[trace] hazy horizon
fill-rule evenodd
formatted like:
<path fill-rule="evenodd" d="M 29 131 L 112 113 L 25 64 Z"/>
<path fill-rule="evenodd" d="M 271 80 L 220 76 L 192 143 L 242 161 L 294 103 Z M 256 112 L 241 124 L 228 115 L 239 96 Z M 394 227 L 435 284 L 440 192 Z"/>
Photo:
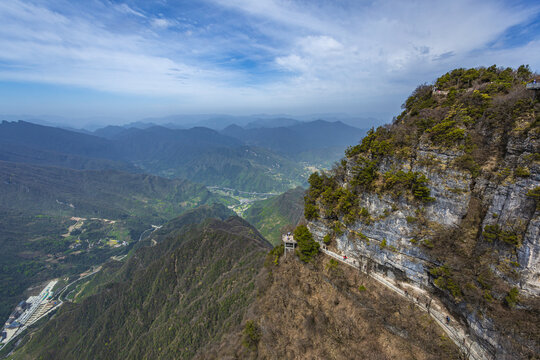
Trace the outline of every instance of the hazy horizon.
<path fill-rule="evenodd" d="M 75 118 L 46 115 L 31 115 L 23 114 L 19 115 L 7 114 L 0 114 L 0 122 L 5 121 L 11 122 L 24 121 L 40 125 L 56 127 L 69 128 L 91 131 L 108 126 L 132 126 L 146 124 L 151 124 L 163 126 L 172 125 L 177 127 L 187 128 L 199 126 L 208 127 L 214 129 L 222 129 L 233 124 L 244 126 L 260 120 L 270 120 L 289 119 L 304 122 L 319 120 L 331 122 L 339 121 L 351 126 L 359 128 L 365 128 L 382 125 L 389 122 L 387 119 L 383 120 L 373 117 L 366 118 L 352 117 L 347 114 L 310 114 L 302 115 L 280 114 L 260 114 L 242 115 L 220 114 L 177 114 L 159 117 L 133 118 L 129 119 L 102 117 Z"/>

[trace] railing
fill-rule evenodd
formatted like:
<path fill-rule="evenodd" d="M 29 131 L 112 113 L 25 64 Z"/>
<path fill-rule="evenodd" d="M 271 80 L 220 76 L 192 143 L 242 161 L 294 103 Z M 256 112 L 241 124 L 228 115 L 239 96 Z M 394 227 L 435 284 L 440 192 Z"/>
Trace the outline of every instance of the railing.
<path fill-rule="evenodd" d="M 526 84 L 526 88 L 530 90 L 539 90 L 540 88 L 540 83 L 533 82 L 535 83 L 530 83 Z"/>

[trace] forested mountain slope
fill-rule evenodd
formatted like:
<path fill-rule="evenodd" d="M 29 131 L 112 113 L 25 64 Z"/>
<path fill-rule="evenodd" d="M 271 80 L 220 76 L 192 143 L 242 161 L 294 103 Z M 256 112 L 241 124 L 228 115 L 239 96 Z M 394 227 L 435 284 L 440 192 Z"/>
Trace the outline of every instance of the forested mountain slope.
<path fill-rule="evenodd" d="M 434 85 L 420 85 L 403 105 L 404 110 L 391 125 L 370 131 L 360 144 L 349 148 L 340 166 L 329 174 L 312 174 L 305 204 L 305 214 L 312 232 L 319 241 L 327 240 L 331 247 L 359 261 L 375 271 L 429 291 L 442 299 L 470 330 L 471 334 L 489 353 L 498 358 L 532 358 L 540 352 L 540 281 L 540 142 L 540 99 L 525 88 L 525 83 L 534 77 L 525 65 L 516 70 L 493 67 L 488 68 L 458 69 L 441 76 Z"/>
<path fill-rule="evenodd" d="M 0 258 L 0 266 L 3 275 L 0 279 L 0 317 L 5 318 L 11 309 L 21 300 L 27 287 L 52 278 L 82 272 L 114 255 L 125 253 L 152 224 L 159 225 L 189 209 L 204 204 L 222 201 L 221 197 L 215 196 L 203 186 L 184 180 L 171 180 L 151 175 L 126 173 L 114 170 L 82 171 L 53 167 L 48 167 L 0 161 L 0 246 L 6 255 Z"/>
<path fill-rule="evenodd" d="M 270 246 L 255 229 L 237 216 L 222 220 L 230 212 L 222 206 L 193 211 L 169 223 L 153 235 L 156 245 L 140 248 L 118 271 L 112 267 L 103 271 L 117 271 L 108 277 L 112 280 L 101 285 L 98 292 L 74 304 L 68 304 L 13 357 L 17 359 L 55 359 L 64 358 L 93 359 L 148 359 L 191 358 L 207 345 L 220 340 L 223 334 L 238 331 L 246 310 L 255 297 L 255 279 L 261 268 L 266 253 Z"/>
<path fill-rule="evenodd" d="M 301 186 L 286 192 L 278 196 L 255 202 L 247 209 L 243 215 L 244 219 L 254 226 L 274 245 L 279 245 L 281 242 L 281 235 L 286 231 L 285 229 L 288 225 L 289 229 L 294 228 L 299 222 L 303 216 L 303 199 L 305 190 Z"/>

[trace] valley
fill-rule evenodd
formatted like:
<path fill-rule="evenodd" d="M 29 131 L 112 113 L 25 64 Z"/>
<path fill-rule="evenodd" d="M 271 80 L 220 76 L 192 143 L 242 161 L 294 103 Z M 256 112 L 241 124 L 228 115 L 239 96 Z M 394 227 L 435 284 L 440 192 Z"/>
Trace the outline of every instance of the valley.
<path fill-rule="evenodd" d="M 237 215 L 242 216 L 245 211 L 250 208 L 253 203 L 257 201 L 265 200 L 271 197 L 279 195 L 278 193 L 262 193 L 242 191 L 224 187 L 208 186 L 208 190 L 213 193 L 219 195 L 228 197 L 232 199 L 236 200 L 236 203 L 228 206 L 231 210 L 233 210 Z"/>
<path fill-rule="evenodd" d="M 430 1 L 224 0 L 179 1 L 109 0 L 0 0 L 0 360 L 540 360 L 540 19 L 539 0 Z"/>
<path fill-rule="evenodd" d="M 7 275 L 1 277 L 1 314 L 7 321 L 0 355 L 13 359 L 103 358 L 276 359 L 302 358 L 371 359 L 532 359 L 540 352 L 538 337 L 538 204 L 539 198 L 538 125 L 539 101 L 524 86 L 533 73 L 520 69 L 488 68 L 457 69 L 438 78 L 434 85 L 420 85 L 405 102 L 403 112 L 390 124 L 364 132 L 339 122 L 302 122 L 278 121 L 276 127 L 229 126 L 219 131 L 205 128 L 173 129 L 161 126 L 104 128 L 92 134 L 72 135 L 69 131 L 20 122 L 0 125 L 11 135 L 0 137 L 0 142 L 14 150 L 0 164 L 0 245 L 12 256 L 0 258 L 0 265 Z M 36 135 L 41 132 L 68 143 L 63 149 Z M 281 235 L 289 233 L 292 248 L 284 248 Z M 26 156 L 29 145 L 38 149 L 38 157 Z M 345 157 L 335 158 L 338 147 Z"/>

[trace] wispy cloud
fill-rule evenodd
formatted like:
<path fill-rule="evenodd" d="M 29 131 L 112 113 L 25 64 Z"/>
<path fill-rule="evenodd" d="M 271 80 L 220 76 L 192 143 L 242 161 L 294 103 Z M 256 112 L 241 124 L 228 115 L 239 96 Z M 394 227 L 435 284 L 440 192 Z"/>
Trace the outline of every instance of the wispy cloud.
<path fill-rule="evenodd" d="M 117 11 L 121 12 L 125 14 L 132 15 L 143 18 L 146 18 L 146 14 L 145 16 L 142 12 L 135 10 L 128 5 L 124 3 L 120 4 L 114 5 Z"/>
<path fill-rule="evenodd" d="M 151 20 L 151 23 L 153 27 L 162 29 L 166 29 L 175 25 L 176 25 L 176 22 L 165 18 L 155 18 Z"/>
<path fill-rule="evenodd" d="M 142 95 L 150 98 L 173 97 L 192 111 L 238 111 L 247 107 L 256 111 L 346 111 L 359 114 L 366 111 L 376 112 L 378 106 L 393 111 L 416 84 L 433 80 L 436 75 L 455 67 L 498 64 L 509 66 L 529 63 L 533 69 L 540 69 L 539 49 L 540 29 L 533 26 L 540 13 L 540 6 L 534 3 L 518 3 L 511 1 L 415 1 L 363 2 L 350 0 L 341 2 L 274 0 L 209 0 L 180 5 L 170 2 L 96 0 L 91 3 L 76 4 L 65 0 L 33 1 L 11 0 L 0 3 L 0 81 L 30 82 L 78 86 L 100 91 Z"/>

